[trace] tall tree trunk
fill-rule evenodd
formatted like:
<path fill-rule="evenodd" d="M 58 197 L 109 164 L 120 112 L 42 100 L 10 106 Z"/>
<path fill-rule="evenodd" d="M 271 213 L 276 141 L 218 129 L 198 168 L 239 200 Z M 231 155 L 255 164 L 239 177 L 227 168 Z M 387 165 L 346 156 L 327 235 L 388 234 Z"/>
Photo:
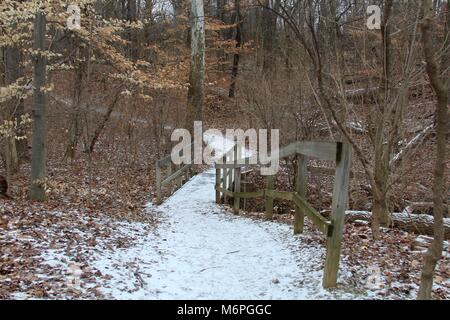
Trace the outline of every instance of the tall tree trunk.
<path fill-rule="evenodd" d="M 224 21 L 225 17 L 225 8 L 226 0 L 216 0 L 216 14 L 215 14 L 217 19 L 221 21 Z"/>
<path fill-rule="evenodd" d="M 130 43 L 129 55 L 133 61 L 137 60 L 139 56 L 139 52 L 138 33 L 134 30 L 130 30 L 128 34 L 128 40 L 129 40 L 131 44 Z M 128 0 L 127 3 L 127 20 L 130 22 L 136 22 L 137 20 L 137 5 L 136 0 Z"/>
<path fill-rule="evenodd" d="M 425 58 L 427 64 L 426 68 L 432 86 L 437 96 L 436 118 L 437 154 L 434 172 L 433 198 L 434 208 L 434 237 L 433 241 L 424 257 L 424 264 L 421 277 L 421 282 L 419 290 L 418 299 L 427 300 L 431 299 L 434 271 L 438 262 L 442 257 L 444 234 L 443 217 L 448 208 L 445 204 L 446 191 L 448 190 L 448 180 L 446 179 L 447 153 L 447 136 L 449 128 L 448 99 L 448 67 L 450 66 L 448 50 L 445 53 L 441 70 L 443 74 L 441 78 L 439 67 L 435 57 L 435 49 L 433 45 L 433 31 L 432 24 L 435 17 L 431 0 L 422 0 L 422 4 L 424 12 L 424 19 L 422 25 L 422 40 Z M 445 36 L 449 36 L 448 28 Z"/>
<path fill-rule="evenodd" d="M 145 44 L 149 44 L 151 41 L 151 31 L 152 33 L 151 27 L 154 21 L 153 20 L 153 13 L 154 5 L 153 1 L 146 1 L 144 9 L 142 13 L 143 18 L 147 20 L 148 21 L 144 26 L 144 36 L 143 36 Z"/>
<path fill-rule="evenodd" d="M 234 53 L 231 79 L 231 83 L 229 91 L 229 97 L 234 98 L 235 96 L 237 76 L 238 76 L 240 57 L 240 51 L 242 44 L 242 37 L 241 28 L 242 18 L 240 4 L 240 0 L 235 0 L 236 20 L 236 33 L 235 37 L 236 45 L 236 52 Z"/>
<path fill-rule="evenodd" d="M 44 88 L 46 84 L 46 57 L 40 53 L 45 50 L 45 45 L 46 19 L 44 13 L 40 12 L 35 15 L 34 34 L 34 50 L 37 51 L 34 61 L 34 83 L 33 106 L 33 121 L 32 144 L 31 183 L 29 191 L 29 195 L 32 200 L 43 201 L 46 199 L 44 184 L 46 176 L 46 105 Z"/>
<path fill-rule="evenodd" d="M 272 8 L 270 0 L 265 0 L 263 7 L 263 38 L 263 69 L 266 71 L 270 71 L 274 66 L 274 52 L 273 54 L 277 24 L 278 17 L 275 12 L 278 12 L 281 4 L 281 0 L 275 0 Z"/>
<path fill-rule="evenodd" d="M 120 7 L 121 13 L 121 19 L 126 19 L 127 17 L 127 8 L 126 4 L 127 0 L 122 0 L 120 4 L 121 4 L 121 9 Z"/>
<path fill-rule="evenodd" d="M 7 160 L 7 170 L 9 174 L 17 173 L 19 169 L 19 155 L 23 154 L 25 149 L 25 140 L 17 140 L 16 137 L 21 136 L 20 125 L 21 117 L 24 112 L 23 99 L 19 97 L 18 99 L 12 99 L 11 106 L 8 110 L 18 125 L 17 129 L 13 136 L 8 138 L 9 141 L 5 144 L 5 149 Z M 7 47 L 5 51 L 5 76 L 6 84 L 14 84 L 23 74 L 21 64 L 21 53 L 18 47 L 14 46 L 15 47 Z"/>
<path fill-rule="evenodd" d="M 232 23 L 232 21 L 229 14 L 226 14 L 226 8 L 227 0 L 216 0 L 216 5 L 215 18 L 224 24 L 228 24 Z M 222 48 L 217 51 L 217 57 L 219 66 L 219 70 L 224 73 L 228 71 L 228 61 L 229 57 L 225 50 Z M 233 28 L 228 28 L 230 29 L 220 30 L 216 33 L 224 40 L 231 40 L 233 36 Z M 231 29 L 231 35 L 229 34 Z"/>
<path fill-rule="evenodd" d="M 443 79 L 446 83 L 447 95 L 447 106 L 450 106 L 450 81 L 447 75 L 449 74 L 450 66 L 450 0 L 447 0 L 447 2 L 445 5 L 446 14 L 446 18 L 445 37 L 446 41 L 444 45 L 445 50 L 442 56 L 442 70 L 447 70 L 447 73 L 442 74 Z M 444 215 L 445 217 L 450 218 L 450 210 L 445 210 Z"/>
<path fill-rule="evenodd" d="M 391 15 L 393 4 L 393 0 L 386 0 L 385 3 L 383 19 L 381 27 L 382 47 L 382 66 L 383 70 L 381 84 L 381 92 L 379 102 L 379 110 L 377 119 L 375 124 L 376 128 L 375 137 L 375 156 L 374 175 L 375 183 L 373 211 L 372 231 L 375 239 L 379 238 L 380 226 L 390 226 L 391 222 L 389 209 L 387 203 L 387 191 L 388 178 L 390 173 L 389 160 L 390 153 L 385 143 L 387 126 L 386 128 L 386 115 L 388 112 L 391 92 L 392 62 L 391 31 L 391 24 L 392 22 Z"/>
<path fill-rule="evenodd" d="M 116 89 L 118 93 L 117 93 L 113 101 L 108 108 L 107 111 L 100 121 L 99 124 L 95 130 L 90 143 L 87 152 L 92 153 L 93 153 L 96 144 L 99 138 L 110 118 L 119 99 L 120 95 L 120 88 Z"/>
<path fill-rule="evenodd" d="M 172 0 L 172 5 L 175 18 L 177 21 L 176 17 L 182 13 L 183 7 L 182 0 Z"/>
<path fill-rule="evenodd" d="M 76 55 L 75 53 L 76 60 L 75 64 L 73 85 L 72 108 L 70 114 L 70 125 L 69 130 L 68 143 L 64 157 L 64 160 L 68 160 L 70 163 L 76 157 L 76 153 L 81 132 L 80 115 L 81 103 L 81 99 L 83 91 L 83 78 L 85 63 L 80 62 L 80 50 L 76 48 Z M 75 48 L 79 43 L 76 39 L 72 42 Z"/>
<path fill-rule="evenodd" d="M 204 95 L 205 63 L 205 21 L 203 0 L 192 0 L 191 9 L 192 20 L 191 27 L 191 59 L 188 94 L 188 107 L 186 119 L 187 128 L 193 133 L 194 121 L 199 120 L 201 122 L 202 118 Z"/>

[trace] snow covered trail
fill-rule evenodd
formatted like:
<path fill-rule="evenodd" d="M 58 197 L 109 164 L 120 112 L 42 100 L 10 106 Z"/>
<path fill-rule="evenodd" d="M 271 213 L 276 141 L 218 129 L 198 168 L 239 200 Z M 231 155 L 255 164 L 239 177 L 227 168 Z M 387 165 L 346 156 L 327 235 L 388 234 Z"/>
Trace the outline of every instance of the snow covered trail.
<path fill-rule="evenodd" d="M 110 255 L 102 255 L 93 260 L 94 267 L 110 277 L 109 283 L 100 290 L 109 297 L 115 299 L 316 299 L 357 298 L 357 296 L 340 290 L 330 292 L 322 289 L 321 285 L 324 250 L 322 246 L 306 243 L 302 236 L 294 237 L 290 226 L 271 222 L 260 222 L 245 218 L 234 216 L 215 204 L 214 171 L 208 171 L 195 177 L 169 199 L 166 203 L 159 207 L 149 206 L 149 213 L 157 211 L 162 221 L 155 234 L 148 234 L 132 247 L 119 250 Z"/>

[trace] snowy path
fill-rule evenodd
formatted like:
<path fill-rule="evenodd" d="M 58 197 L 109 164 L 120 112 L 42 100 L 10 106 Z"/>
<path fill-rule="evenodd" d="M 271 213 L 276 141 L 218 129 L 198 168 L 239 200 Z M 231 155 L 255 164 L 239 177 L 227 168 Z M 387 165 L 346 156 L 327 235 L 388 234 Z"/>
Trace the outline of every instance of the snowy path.
<path fill-rule="evenodd" d="M 160 207 L 149 206 L 149 212 L 159 211 L 162 222 L 158 229 L 158 234 L 150 234 L 142 239 L 138 244 L 126 249 L 120 250 L 109 256 L 98 257 L 94 263 L 95 268 L 112 277 L 102 292 L 114 299 L 331 299 L 356 297 L 340 290 L 333 293 L 323 290 L 321 284 L 324 249 L 320 246 L 306 243 L 302 237 L 293 237 L 291 228 L 287 225 L 268 222 L 259 222 L 225 213 L 214 201 L 214 172 L 208 171 L 195 177 Z"/>

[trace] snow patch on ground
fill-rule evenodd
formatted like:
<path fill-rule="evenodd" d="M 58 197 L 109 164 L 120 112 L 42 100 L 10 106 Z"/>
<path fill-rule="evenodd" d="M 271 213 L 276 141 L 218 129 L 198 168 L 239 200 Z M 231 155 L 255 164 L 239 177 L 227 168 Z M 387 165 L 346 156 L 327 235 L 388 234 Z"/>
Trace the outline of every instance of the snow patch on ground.
<path fill-rule="evenodd" d="M 324 246 L 307 244 L 303 240 L 303 236 L 293 236 L 290 225 L 268 222 L 260 222 L 231 215 L 215 204 L 214 174 L 211 170 L 195 177 L 160 207 L 148 206 L 149 215 L 157 210 L 162 222 L 156 233 L 145 234 L 144 229 L 140 241 L 129 248 L 119 249 L 112 253 L 105 252 L 94 259 L 92 267 L 100 271 L 109 278 L 101 290 L 107 297 L 117 299 L 358 299 L 368 297 L 357 293 L 351 293 L 344 289 L 332 291 L 325 290 L 321 287 Z M 343 265 L 340 269 L 344 279 L 350 276 Z"/>
<path fill-rule="evenodd" d="M 115 223 L 114 242 L 102 241 L 94 248 L 86 249 L 84 256 L 88 257 L 81 270 L 98 276 L 97 286 L 93 288 L 91 283 L 83 284 L 83 273 L 81 279 L 72 279 L 74 274 L 79 274 L 78 265 L 61 250 L 47 250 L 42 256 L 49 265 L 66 271 L 68 280 L 74 282 L 77 290 L 97 290 L 106 297 L 112 299 L 296 299 L 361 299 L 374 297 L 375 293 L 355 292 L 355 285 L 351 283 L 352 273 L 346 268 L 345 259 L 341 265 L 340 289 L 328 291 L 322 288 L 323 267 L 325 252 L 324 246 L 309 240 L 306 235 L 294 236 L 292 227 L 286 224 L 257 221 L 232 215 L 215 203 L 215 175 L 212 169 L 195 177 L 180 189 L 159 208 L 150 203 L 147 207 L 148 214 L 158 215 L 159 228 L 152 229 L 140 222 Z M 232 149 L 233 144 L 217 136 L 209 136 L 206 142 L 216 148 L 216 156 Z M 120 245 L 122 238 L 134 241 Z M 82 288 L 76 287 L 79 280 Z"/>

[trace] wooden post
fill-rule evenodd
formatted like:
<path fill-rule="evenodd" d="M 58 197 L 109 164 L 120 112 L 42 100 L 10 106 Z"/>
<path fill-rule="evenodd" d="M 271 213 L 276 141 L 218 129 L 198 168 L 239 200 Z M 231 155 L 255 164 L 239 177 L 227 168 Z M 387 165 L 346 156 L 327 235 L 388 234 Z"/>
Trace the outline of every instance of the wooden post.
<path fill-rule="evenodd" d="M 307 190 L 307 166 L 308 160 L 304 155 L 299 155 L 298 157 L 297 170 L 296 191 L 299 196 L 305 199 Z M 296 206 L 295 218 L 294 225 L 294 234 L 302 234 L 304 229 L 304 223 L 305 215 L 302 209 L 298 206 Z"/>
<path fill-rule="evenodd" d="M 229 191 L 233 191 L 233 179 L 234 169 L 230 168 L 228 172 L 228 189 Z M 233 154 L 234 149 L 232 150 L 229 156 L 229 162 L 230 164 L 233 162 L 234 156 L 234 152 Z"/>
<path fill-rule="evenodd" d="M 183 178 L 184 174 L 182 174 L 178 180 L 178 187 L 177 189 L 181 188 L 183 185 Z M 181 168 L 184 166 L 182 165 L 174 167 L 176 168 L 176 171 L 181 170 Z"/>
<path fill-rule="evenodd" d="M 244 174 L 241 170 L 241 186 L 243 185 L 243 192 L 246 192 L 247 190 L 247 174 L 245 171 Z M 243 209 L 245 212 L 246 208 L 246 198 L 244 198 L 243 201 Z M 244 182 L 242 185 L 242 181 L 244 181 Z"/>
<path fill-rule="evenodd" d="M 160 205 L 162 202 L 162 185 L 161 187 L 162 181 L 161 172 L 161 168 L 158 161 L 157 161 L 155 166 L 156 170 L 156 185 L 157 201 L 156 199 L 157 205 Z"/>
<path fill-rule="evenodd" d="M 241 168 L 236 168 L 235 171 L 235 188 L 234 192 L 236 193 L 240 193 L 241 191 Z M 240 198 L 236 196 L 234 198 L 234 212 L 235 214 L 239 214 L 240 208 Z"/>
<path fill-rule="evenodd" d="M 185 175 L 186 179 L 186 183 L 189 182 L 189 181 L 191 177 L 191 167 L 189 166 L 186 170 Z"/>
<path fill-rule="evenodd" d="M 269 220 L 273 219 L 273 213 L 274 199 L 266 194 L 265 199 L 266 197 L 266 219 Z M 274 188 L 274 176 L 267 176 L 266 179 L 266 189 L 269 190 L 273 190 Z"/>
<path fill-rule="evenodd" d="M 220 191 L 217 190 L 217 188 L 220 188 L 221 178 L 221 169 L 217 169 L 216 167 L 216 180 L 215 184 L 216 190 L 216 203 L 219 204 L 221 199 L 221 195 Z"/>
<path fill-rule="evenodd" d="M 223 169 L 223 170 L 222 188 L 227 191 L 227 179 L 228 169 L 224 168 Z M 227 202 L 227 196 L 224 192 L 223 197 L 223 203 L 226 204 Z M 223 158 L 223 164 L 227 164 L 227 155 L 225 154 Z"/>
<path fill-rule="evenodd" d="M 183 180 L 185 177 L 185 172 L 181 172 L 183 173 L 180 175 L 178 182 L 179 180 L 179 188 L 181 188 L 183 186 L 184 182 L 184 180 Z M 177 171 L 180 170 L 182 170 L 183 166 L 184 165 L 181 165 L 177 167 Z"/>
<path fill-rule="evenodd" d="M 327 250 L 323 282 L 323 288 L 329 288 L 336 287 L 339 267 L 343 229 L 344 224 L 345 212 L 348 200 L 348 191 L 352 158 L 352 149 L 349 143 L 338 143 L 337 154 L 337 164 L 335 181 L 333 195 L 331 220 L 333 227 L 332 236 L 327 239 Z"/>
<path fill-rule="evenodd" d="M 234 163 L 236 167 L 235 166 L 234 175 L 234 192 L 235 194 L 240 192 L 241 190 L 241 169 L 238 165 L 238 161 L 240 158 L 240 152 L 237 141 L 234 150 Z M 239 214 L 240 206 L 240 198 L 235 195 L 234 198 L 234 212 L 235 214 Z"/>
<path fill-rule="evenodd" d="M 167 166 L 166 173 L 168 178 L 169 177 L 171 176 L 173 172 L 173 168 L 172 167 L 173 163 L 171 161 Z M 171 195 L 174 190 L 173 183 L 172 181 L 174 180 L 170 181 L 167 185 L 170 191 L 170 193 Z"/>

